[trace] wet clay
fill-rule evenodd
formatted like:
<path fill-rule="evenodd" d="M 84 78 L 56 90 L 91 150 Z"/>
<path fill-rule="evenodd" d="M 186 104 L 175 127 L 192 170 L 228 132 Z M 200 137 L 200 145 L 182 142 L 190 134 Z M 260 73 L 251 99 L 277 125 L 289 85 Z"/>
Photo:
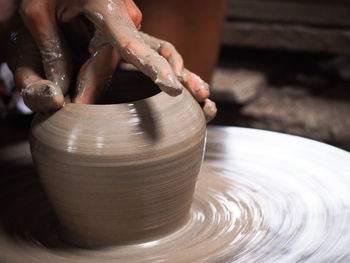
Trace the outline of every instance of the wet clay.
<path fill-rule="evenodd" d="M 81 104 L 93 104 L 98 102 L 100 98 L 108 87 L 111 81 L 114 72 L 120 60 L 120 56 L 113 48 L 104 37 L 97 33 L 96 33 L 90 43 L 89 50 L 91 56 L 84 64 L 80 70 L 77 80 L 76 89 L 76 94 L 73 102 Z"/>
<path fill-rule="evenodd" d="M 77 94 L 74 100 L 75 103 L 80 103 L 84 104 L 91 103 L 97 103 L 99 95 L 103 93 L 104 88 L 108 85 L 114 71 L 120 58 L 105 38 L 99 34 L 93 39 L 93 40 L 90 46 L 92 57 L 83 66 L 78 77 L 77 86 Z M 177 77 L 198 102 L 204 102 L 203 111 L 207 122 L 211 121 L 216 115 L 217 110 L 215 103 L 208 98 L 210 94 L 209 85 L 198 76 L 185 68 L 184 67 L 181 55 L 178 53 L 173 45 L 169 43 L 150 36 L 142 32 L 138 32 L 142 37 L 146 44 L 168 61 Z M 149 57 L 147 63 L 153 63 Z M 112 61 L 108 61 L 111 57 L 115 59 Z M 157 80 L 153 81 L 157 84 Z"/>
<path fill-rule="evenodd" d="M 206 117 L 207 122 L 213 119 L 216 115 L 217 110 L 214 102 L 208 99 L 210 93 L 209 89 L 209 85 L 205 82 L 198 76 L 185 68 L 183 62 L 181 55 L 177 52 L 174 46 L 170 43 L 156 38 L 142 32 L 139 32 L 143 38 L 146 44 L 148 45 L 166 59 L 172 67 L 177 77 L 182 83 L 191 93 L 195 97 L 198 102 L 204 102 L 203 110 Z"/>
<path fill-rule="evenodd" d="M 182 94 L 176 97 L 171 97 L 162 92 L 152 97 L 134 102 L 110 105 L 89 105 L 69 103 L 62 109 L 51 115 L 36 115 L 31 128 L 31 150 L 37 170 L 63 228 L 63 236 L 69 242 L 82 247 L 97 247 L 151 239 L 172 231 L 182 225 L 187 219 L 203 155 L 206 127 L 204 115 L 199 105 L 188 91 L 184 90 Z"/>
<path fill-rule="evenodd" d="M 1 29 L 3 39 L 6 39 L 4 44 L 3 51 L 7 63 L 14 74 L 14 79 L 16 87 L 20 90 L 26 104 L 33 110 L 37 112 L 46 112 L 56 110 L 62 107 L 64 103 L 64 99 L 62 91 L 54 82 L 45 79 L 40 54 L 38 49 L 32 37 L 23 24 L 16 11 Z"/>
<path fill-rule="evenodd" d="M 69 50 L 59 27 L 59 22 L 68 22 L 80 14 L 85 15 L 94 25 L 97 29 L 109 42 L 120 55 L 127 61 L 135 65 L 159 85 L 159 87 L 170 95 L 177 95 L 181 93 L 182 87 L 181 83 L 178 81 L 166 59 L 161 56 L 156 52 L 148 47 L 141 38 L 138 30 L 141 19 L 141 13 L 132 1 L 110 0 L 102 3 L 94 1 L 60 1 L 52 0 L 34 1 L 29 0 L 21 2 L 20 13 L 26 25 L 30 31 L 38 46 L 43 60 L 43 64 L 47 78 L 55 83 L 65 93 L 70 83 L 70 77 L 72 69 L 70 61 Z M 107 60 L 113 60 L 113 57 L 105 58 L 107 64 L 111 64 Z"/>
<path fill-rule="evenodd" d="M 30 159 L 28 144 L 20 144 L 0 150 L 2 175 L 0 179 L 0 223 L 0 260 L 9 263 L 26 262 L 30 263 L 49 262 L 57 263 L 138 262 L 207 262 L 211 263 L 228 262 L 350 262 L 348 227 L 350 223 L 350 195 L 348 190 L 350 186 L 349 153 L 324 144 L 298 137 L 263 131 L 235 128 L 208 128 L 208 134 L 206 156 L 201 170 L 189 216 L 183 225 L 170 233 L 150 241 L 99 249 L 90 250 L 78 248 L 62 240 L 58 223 L 37 181 Z"/>
<path fill-rule="evenodd" d="M 26 103 L 32 110 L 42 112 L 60 108 L 63 104 L 63 96 L 71 85 L 72 67 L 70 51 L 60 28 L 60 23 L 67 23 L 81 14 L 92 22 L 97 31 L 90 45 L 90 57 L 81 68 L 77 78 L 74 102 L 79 103 L 95 103 L 102 92 L 109 83 L 112 75 L 118 63 L 121 58 L 134 65 L 142 72 L 148 76 L 165 92 L 169 95 L 174 96 L 181 94 L 183 87 L 187 88 L 199 102 L 204 102 L 204 111 L 207 121 L 212 119 L 216 111 L 215 104 L 208 100 L 209 92 L 209 86 L 195 74 L 185 69 L 180 55 L 170 43 L 152 37 L 139 31 L 142 16 L 140 11 L 132 0 L 111 0 L 101 3 L 97 1 L 82 1 L 78 0 L 70 1 L 44 0 L 38 1 L 28 0 L 22 2 L 20 6 L 20 14 L 33 39 L 29 35 L 26 42 L 34 45 L 34 40 L 39 49 L 46 77 L 51 82 L 39 83 L 30 80 L 36 77 L 33 70 L 27 70 L 26 74 L 19 74 L 17 58 L 22 54 L 11 55 L 16 63 L 11 67 L 19 84 Z M 103 44 L 92 48 L 96 43 L 96 39 L 103 39 Z M 17 50 L 23 50 L 23 44 L 17 44 Z M 36 60 L 41 58 L 36 54 Z M 80 31 L 86 31 L 84 27 Z M 26 31 L 23 25 L 22 30 Z"/>

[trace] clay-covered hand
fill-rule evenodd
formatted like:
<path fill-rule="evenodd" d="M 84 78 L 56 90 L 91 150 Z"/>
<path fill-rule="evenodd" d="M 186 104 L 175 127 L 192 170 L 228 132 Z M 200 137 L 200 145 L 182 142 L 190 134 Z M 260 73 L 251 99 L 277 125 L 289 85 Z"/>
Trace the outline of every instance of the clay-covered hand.
<path fill-rule="evenodd" d="M 97 29 L 93 43 L 90 47 L 92 56 L 84 65 L 78 77 L 78 89 L 85 90 L 85 85 L 94 85 L 98 83 L 103 86 L 107 83 L 110 77 L 109 73 L 114 71 L 120 56 L 129 63 L 133 64 L 152 79 L 164 92 L 174 96 L 180 94 L 183 88 L 166 59 L 146 44 L 138 30 L 141 20 L 141 13 L 132 0 L 22 0 L 20 10 L 21 17 L 38 45 L 43 62 L 43 66 L 47 79 L 53 83 L 56 87 L 60 87 L 63 93 L 67 92 L 71 79 L 71 66 L 69 50 L 58 25 L 62 22 L 68 22 L 80 14 L 84 15 Z M 100 68 L 103 63 L 104 67 Z"/>
<path fill-rule="evenodd" d="M 188 88 L 199 102 L 204 102 L 204 111 L 208 120 L 214 117 L 216 112 L 215 104 L 207 98 L 209 94 L 208 85 L 197 76 L 184 68 L 182 59 L 173 46 L 167 42 L 156 39 L 138 31 L 141 21 L 141 13 L 132 0 L 23 0 L 19 9 L 24 22 L 38 45 L 42 59 L 43 66 L 47 80 L 42 79 L 37 73 L 26 66 L 23 74 L 16 74 L 25 100 L 29 106 L 36 111 L 43 111 L 60 108 L 64 103 L 63 96 L 70 86 L 72 71 L 71 55 L 59 26 L 61 22 L 65 23 L 82 14 L 97 28 L 96 32 L 90 43 L 89 49 L 91 56 L 82 67 L 77 78 L 77 89 L 75 103 L 91 103 L 102 89 L 107 85 L 121 57 L 128 62 L 134 65 L 151 78 L 164 92 L 174 96 L 180 94 L 183 87 L 180 81 Z"/>
<path fill-rule="evenodd" d="M 100 80 L 106 79 L 102 73 L 107 71 L 110 77 L 112 74 L 118 59 L 112 60 L 109 58 L 114 57 L 118 57 L 118 52 L 111 56 L 113 50 L 109 44 L 100 35 L 96 35 L 90 43 L 91 54 L 100 49 L 99 53 L 91 57 L 84 65 L 81 70 L 78 78 L 77 89 L 77 94 L 74 100 L 75 103 L 94 103 L 99 94 L 103 90 L 103 86 L 106 86 L 104 82 Z M 145 45 L 153 50 L 166 59 L 170 66 L 171 66 L 172 72 L 176 77 L 190 92 L 197 101 L 204 104 L 203 108 L 204 114 L 208 122 L 214 118 L 216 114 L 216 104 L 208 98 L 210 94 L 209 89 L 209 85 L 198 76 L 185 68 L 182 57 L 171 43 L 155 38 L 139 31 L 139 34 Z M 97 48 L 102 45 L 104 49 Z M 102 83 L 103 83 L 102 88 L 98 85 Z M 95 60 L 92 64 L 89 60 Z M 113 63 L 105 63 L 113 61 Z M 80 77 L 85 74 L 85 77 Z M 91 65 L 96 65 L 92 67 Z"/>
<path fill-rule="evenodd" d="M 166 59 L 171 66 L 176 76 L 181 82 L 191 93 L 198 102 L 203 102 L 204 104 L 203 109 L 207 122 L 211 121 L 215 116 L 217 111 L 215 103 L 208 98 L 210 94 L 209 85 L 205 82 L 198 76 L 185 68 L 184 67 L 183 59 L 172 44 L 166 41 L 161 40 L 144 33 L 140 32 L 140 34 L 147 45 Z"/>
<path fill-rule="evenodd" d="M 42 64 L 41 57 L 38 48 L 31 35 L 26 28 L 18 14 L 18 2 L 15 0 L 2 0 L 1 3 L 2 9 L 0 12 L 0 35 L 2 40 L 1 47 L 1 53 L 2 59 L 4 59 L 14 74 L 15 85 L 20 89 L 26 104 L 34 111 L 41 112 L 60 108 L 64 102 L 64 98 L 61 89 L 53 82 L 45 79 Z"/>

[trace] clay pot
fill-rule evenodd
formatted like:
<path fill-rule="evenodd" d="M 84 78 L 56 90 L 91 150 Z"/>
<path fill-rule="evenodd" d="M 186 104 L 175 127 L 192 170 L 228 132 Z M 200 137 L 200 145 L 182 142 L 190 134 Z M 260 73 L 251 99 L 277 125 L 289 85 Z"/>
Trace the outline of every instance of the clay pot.
<path fill-rule="evenodd" d="M 134 102 L 110 105 L 94 105 L 68 104 L 63 108 L 51 115 L 36 115 L 33 121 L 30 139 L 32 156 L 39 176 L 62 226 L 63 237 L 78 246 L 90 247 L 110 245 L 141 240 L 150 240 L 174 230 L 186 222 L 202 160 L 206 133 L 205 118 L 199 105 L 185 89 L 182 94 L 176 97 L 171 97 L 162 92 L 154 96 Z"/>

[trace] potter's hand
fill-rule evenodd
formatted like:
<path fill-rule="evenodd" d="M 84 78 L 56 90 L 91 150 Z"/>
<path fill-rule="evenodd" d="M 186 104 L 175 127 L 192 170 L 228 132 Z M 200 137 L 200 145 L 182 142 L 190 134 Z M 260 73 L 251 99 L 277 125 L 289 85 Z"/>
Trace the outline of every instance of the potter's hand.
<path fill-rule="evenodd" d="M 146 46 L 156 52 L 162 57 L 166 59 L 171 68 L 172 72 L 176 77 L 191 93 L 197 101 L 204 104 L 203 111 L 208 122 L 214 118 L 216 114 L 216 106 L 214 102 L 208 99 L 210 93 L 209 90 L 209 85 L 198 76 L 185 68 L 183 62 L 181 55 L 177 52 L 174 46 L 168 42 L 157 39 L 139 31 L 139 35 Z M 107 78 L 100 78 L 96 72 L 96 67 L 90 67 L 91 74 L 84 74 L 92 64 L 101 65 L 97 68 L 104 68 L 107 62 L 111 62 L 107 68 L 114 69 L 118 59 L 111 60 L 112 50 L 110 45 L 106 44 L 106 41 L 100 35 L 96 35 L 90 43 L 91 54 L 100 49 L 100 53 L 96 53 L 90 60 L 94 59 L 95 63 L 90 63 L 91 61 L 87 61 L 80 72 L 78 79 L 77 92 L 74 102 L 79 103 L 93 103 L 102 87 L 98 88 L 98 83 L 104 83 L 100 81 Z M 102 46 L 105 48 L 101 50 L 98 46 Z M 114 72 L 110 70 L 108 75 L 110 75 Z M 114 57 L 118 57 L 118 54 L 114 54 Z M 83 75 L 87 76 L 84 78 L 81 76 Z"/>
<path fill-rule="evenodd" d="M 102 86 L 106 85 L 119 60 L 119 55 L 128 62 L 134 65 L 147 75 L 164 91 L 170 95 L 174 96 L 181 93 L 182 87 L 173 70 L 166 59 L 146 44 L 138 29 L 141 21 L 141 13 L 132 0 L 23 0 L 20 9 L 20 13 L 24 22 L 30 31 L 38 46 L 40 51 L 46 76 L 49 80 L 62 89 L 63 93 L 67 90 L 70 83 L 71 73 L 71 67 L 70 56 L 61 32 L 58 26 L 59 22 L 68 22 L 81 13 L 96 27 L 97 31 L 90 47 L 91 57 L 83 66 L 79 74 L 77 86 L 79 95 L 86 91 L 92 94 Z M 88 103 L 92 96 L 78 97 L 75 102 Z M 87 84 L 91 87 L 86 88 Z"/>
<path fill-rule="evenodd" d="M 197 75 L 184 68 L 184 64 L 181 55 L 177 51 L 173 45 L 168 42 L 155 38 L 144 33 L 140 32 L 140 34 L 147 45 L 148 45 L 155 51 L 165 58 L 171 66 L 176 76 L 181 82 L 191 93 L 198 102 L 203 102 L 204 104 L 203 109 L 207 122 L 211 121 L 215 116 L 217 111 L 215 103 L 208 98 L 210 94 L 209 85 L 205 82 Z"/>
<path fill-rule="evenodd" d="M 16 1 L 7 1 L 6 3 L 9 7 L 6 11 L 6 16 L 2 11 L 0 15 L 1 25 L 1 39 L 3 40 L 1 44 L 1 52 L 5 60 L 13 73 L 16 86 L 20 90 L 24 100 L 28 107 L 33 111 L 42 112 L 53 110 L 61 107 L 65 101 L 61 90 L 56 83 L 44 79 L 41 57 L 38 48 L 31 35 L 23 24 L 17 12 L 18 8 Z"/>

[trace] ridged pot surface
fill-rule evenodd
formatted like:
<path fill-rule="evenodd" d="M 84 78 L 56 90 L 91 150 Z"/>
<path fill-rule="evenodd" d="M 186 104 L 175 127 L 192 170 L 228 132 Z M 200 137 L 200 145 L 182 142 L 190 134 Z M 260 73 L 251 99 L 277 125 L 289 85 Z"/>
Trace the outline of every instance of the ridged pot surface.
<path fill-rule="evenodd" d="M 202 159 L 206 132 L 206 126 L 204 116 L 198 104 L 185 89 L 182 94 L 176 97 L 171 97 L 164 93 L 160 93 L 150 98 L 130 103 L 110 105 L 91 105 L 69 104 L 52 115 L 36 115 L 33 121 L 30 139 L 32 155 L 40 178 L 62 225 L 64 238 L 80 246 L 102 246 L 153 238 L 174 230 L 186 221 Z"/>

